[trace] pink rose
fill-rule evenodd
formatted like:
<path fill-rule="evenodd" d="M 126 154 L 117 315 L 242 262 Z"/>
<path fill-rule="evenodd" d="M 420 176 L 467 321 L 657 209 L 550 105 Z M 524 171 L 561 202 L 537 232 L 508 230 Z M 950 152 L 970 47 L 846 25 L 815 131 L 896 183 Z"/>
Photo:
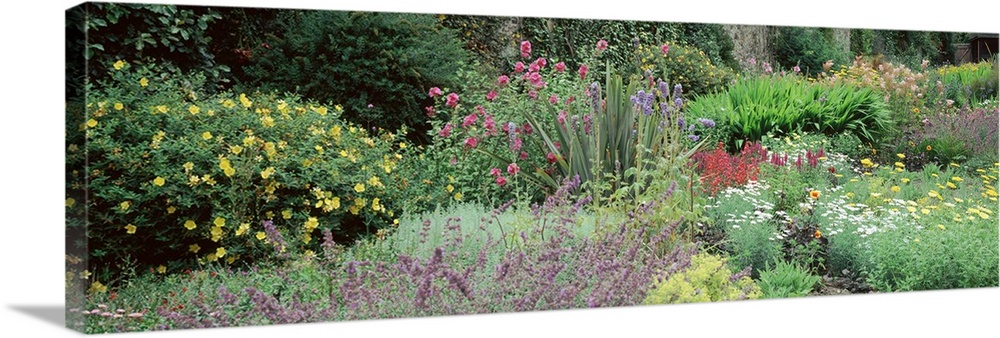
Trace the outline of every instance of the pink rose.
<path fill-rule="evenodd" d="M 606 40 L 602 39 L 597 42 L 596 48 L 598 52 L 602 52 L 607 49 L 608 45 L 608 43 Z"/>
<path fill-rule="evenodd" d="M 588 68 L 584 63 L 583 65 L 581 65 L 578 71 L 578 73 L 580 76 L 581 80 L 585 79 L 589 69 Z"/>
<path fill-rule="evenodd" d="M 529 41 L 521 41 L 520 46 L 521 56 L 525 58 L 529 57 L 531 50 L 531 45 Z"/>
<path fill-rule="evenodd" d="M 523 151 L 522 150 L 519 156 L 519 159 L 523 160 L 527 160 L 529 155 L 527 152 Z"/>
<path fill-rule="evenodd" d="M 478 142 L 478 141 L 476 138 L 472 137 L 468 137 L 464 142 L 465 146 L 468 148 L 474 148 L 477 146 Z"/>
<path fill-rule="evenodd" d="M 661 46 L 661 52 L 665 55 L 669 52 L 669 48 L 670 49 L 668 44 L 665 44 Z"/>
<path fill-rule="evenodd" d="M 541 58 L 541 57 L 535 60 L 537 61 L 533 62 L 539 67 L 537 68 L 543 68 L 547 65 L 547 61 L 545 58 Z"/>
<path fill-rule="evenodd" d="M 557 72 L 561 73 L 565 71 L 566 66 L 564 62 L 558 62 L 554 67 Z"/>
<path fill-rule="evenodd" d="M 502 173 L 502 171 L 498 168 L 491 168 L 489 172 L 491 177 L 492 176 L 495 177 L 499 177 Z"/>
<path fill-rule="evenodd" d="M 557 96 L 555 95 L 550 95 L 549 100 L 550 104 L 554 104 L 553 105 L 557 104 L 559 100 Z"/>
<path fill-rule="evenodd" d="M 430 97 L 434 97 L 442 95 L 442 92 L 440 88 L 436 87 L 432 87 L 429 91 L 429 95 Z"/>
<path fill-rule="evenodd" d="M 435 107 L 429 106 L 425 108 L 427 116 L 432 118 L 436 116 L 436 112 L 434 108 Z"/>
<path fill-rule="evenodd" d="M 507 85 L 509 82 L 509 77 L 505 75 L 501 75 L 498 79 L 497 82 L 501 87 Z"/>
<path fill-rule="evenodd" d="M 556 163 L 557 162 L 557 158 L 555 154 L 550 152 L 551 153 L 548 153 L 546 157 L 549 163 L 552 164 Z"/>
<path fill-rule="evenodd" d="M 514 69 L 516 73 L 520 73 L 524 71 L 525 70 L 525 66 L 524 63 L 519 61 L 515 65 L 515 69 Z"/>
<path fill-rule="evenodd" d="M 449 95 L 448 93 L 446 100 L 446 105 L 449 107 L 454 108 L 458 105 L 459 98 L 458 94 L 454 93 L 450 93 Z"/>
<path fill-rule="evenodd" d="M 472 125 L 476 122 L 478 118 L 476 114 L 475 113 L 471 113 L 464 118 L 461 127 L 466 128 Z"/>
<path fill-rule="evenodd" d="M 504 186 L 507 182 L 507 180 L 502 176 L 498 176 L 495 181 L 497 185 L 502 186 Z"/>
<path fill-rule="evenodd" d="M 497 96 L 497 92 L 491 90 L 491 91 L 487 93 L 486 98 L 487 101 L 492 102 Z"/>
<path fill-rule="evenodd" d="M 439 133 L 440 136 L 445 138 L 450 136 L 451 131 L 452 127 L 450 123 L 448 123 L 443 127 Z"/>

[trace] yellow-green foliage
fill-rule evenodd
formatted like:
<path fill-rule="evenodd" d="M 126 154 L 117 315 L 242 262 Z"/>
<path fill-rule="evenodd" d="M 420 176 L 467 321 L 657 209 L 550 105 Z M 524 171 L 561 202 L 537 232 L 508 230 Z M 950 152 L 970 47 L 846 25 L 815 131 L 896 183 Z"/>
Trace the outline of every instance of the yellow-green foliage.
<path fill-rule="evenodd" d="M 686 269 L 671 276 L 664 282 L 655 284 L 643 304 L 690 303 L 750 299 L 760 298 L 762 294 L 761 290 L 749 276 L 743 276 L 734 282 L 730 282 L 731 272 L 726 265 L 726 259 L 716 255 L 702 253 L 693 257 L 690 266 Z"/>

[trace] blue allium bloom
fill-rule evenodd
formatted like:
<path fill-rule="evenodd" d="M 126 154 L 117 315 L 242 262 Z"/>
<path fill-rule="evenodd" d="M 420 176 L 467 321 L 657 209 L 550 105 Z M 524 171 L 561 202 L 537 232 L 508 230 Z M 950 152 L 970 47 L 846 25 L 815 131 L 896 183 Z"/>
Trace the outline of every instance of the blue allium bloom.
<path fill-rule="evenodd" d="M 639 90 L 636 94 L 630 97 L 630 101 L 635 105 L 641 107 L 643 114 L 647 116 L 651 115 L 653 111 L 652 106 L 653 102 L 655 101 L 655 97 L 654 93 L 647 93 L 643 90 Z"/>
<path fill-rule="evenodd" d="M 683 129 L 686 127 L 686 123 L 683 117 L 679 117 L 678 120 L 678 126 L 681 128 L 679 129 Z"/>
<path fill-rule="evenodd" d="M 660 96 L 660 97 L 664 98 L 668 97 L 669 93 L 669 91 L 668 84 L 664 81 L 660 80 L 658 83 L 658 88 Z"/>
<path fill-rule="evenodd" d="M 688 135 L 688 137 L 691 141 L 696 142 L 701 138 L 697 135 L 691 134 L 693 135 Z"/>
<path fill-rule="evenodd" d="M 699 118 L 698 121 L 700 123 L 706 128 L 714 128 L 716 124 L 715 123 L 713 120 L 705 118 Z"/>

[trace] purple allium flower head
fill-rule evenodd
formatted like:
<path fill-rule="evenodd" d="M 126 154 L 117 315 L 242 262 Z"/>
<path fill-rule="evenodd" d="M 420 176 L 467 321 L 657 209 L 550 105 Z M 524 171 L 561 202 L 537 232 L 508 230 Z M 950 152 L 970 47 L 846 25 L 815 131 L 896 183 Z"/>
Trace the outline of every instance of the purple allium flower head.
<path fill-rule="evenodd" d="M 705 118 L 699 118 L 697 121 L 702 124 L 703 127 L 708 128 L 713 128 L 717 125 L 716 124 L 713 120 Z"/>
<path fill-rule="evenodd" d="M 688 137 L 691 141 L 696 142 L 701 138 L 697 135 L 691 134 L 692 135 L 688 135 Z"/>

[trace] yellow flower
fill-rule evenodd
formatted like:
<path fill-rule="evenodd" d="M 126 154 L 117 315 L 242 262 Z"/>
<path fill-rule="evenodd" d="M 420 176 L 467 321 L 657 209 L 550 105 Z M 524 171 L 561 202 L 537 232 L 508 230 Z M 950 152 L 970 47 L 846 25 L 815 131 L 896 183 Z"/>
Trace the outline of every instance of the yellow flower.
<path fill-rule="evenodd" d="M 902 162 L 898 162 L 898 161 L 894 163 L 895 166 L 901 168 L 905 167 L 905 166 Z"/>
<path fill-rule="evenodd" d="M 224 247 L 218 247 L 216 251 L 215 256 L 219 258 L 223 257 L 226 255 L 226 251 Z"/>
<path fill-rule="evenodd" d="M 188 220 L 184 223 L 184 227 L 188 229 L 189 230 L 194 230 L 196 227 L 196 225 L 194 221 L 192 220 Z"/>
<path fill-rule="evenodd" d="M 228 167 L 224 169 L 223 168 L 225 176 L 229 177 L 233 176 L 235 173 L 235 169 L 230 167 Z"/>
<path fill-rule="evenodd" d="M 946 230 L 945 226 L 941 224 L 938 224 L 937 227 L 942 230 Z"/>
<path fill-rule="evenodd" d="M 925 215 L 929 214 L 931 210 L 924 208 L 922 210 L 921 208 L 921 213 Z"/>
<path fill-rule="evenodd" d="M 120 110 L 124 109 L 124 107 L 122 103 L 120 102 L 118 102 L 114 104 L 114 109 L 116 110 Z"/>
<path fill-rule="evenodd" d="M 916 212 L 917 209 L 916 208 L 912 206 L 908 206 L 907 209 L 910 213 L 912 213 Z"/>
<path fill-rule="evenodd" d="M 365 190 L 365 185 L 362 183 L 357 183 L 354 188 L 355 191 L 359 193 L 364 192 Z"/>
<path fill-rule="evenodd" d="M 66 207 L 71 208 L 75 205 L 76 201 L 74 198 L 67 198 L 65 202 Z"/>
<path fill-rule="evenodd" d="M 910 179 L 908 178 L 902 178 L 901 181 L 903 183 L 909 183 L 910 181 Z"/>
<path fill-rule="evenodd" d="M 327 108 L 322 106 L 319 107 L 314 110 L 319 114 L 323 116 L 325 116 L 327 113 Z"/>
<path fill-rule="evenodd" d="M 947 188 L 953 189 L 957 189 L 957 186 L 951 182 L 947 182 L 946 184 Z"/>
<path fill-rule="evenodd" d="M 866 158 L 861 160 L 861 164 L 866 168 L 869 168 L 874 166 L 874 164 L 870 159 Z"/>
<path fill-rule="evenodd" d="M 379 178 L 377 176 L 373 176 L 368 180 L 368 184 L 371 186 L 380 186 L 382 185 Z"/>
<path fill-rule="evenodd" d="M 463 196 L 461 192 L 456 192 L 454 195 L 454 199 L 457 201 L 461 201 Z"/>
<path fill-rule="evenodd" d="M 333 197 L 331 201 L 328 203 L 332 209 L 337 209 L 340 207 L 341 203 L 339 197 Z"/>
<path fill-rule="evenodd" d="M 269 167 L 259 173 L 263 179 L 268 179 L 275 171 L 274 167 Z"/>
<path fill-rule="evenodd" d="M 403 149 L 407 148 L 407 144 L 404 142 L 400 142 L 399 145 L 400 149 Z"/>
<path fill-rule="evenodd" d="M 99 282 L 95 280 L 91 285 L 88 290 L 89 293 L 102 293 L 107 292 L 107 287 Z"/>
<path fill-rule="evenodd" d="M 445 190 L 449 193 L 453 192 L 454 188 L 453 185 L 449 184 L 449 185 L 445 187 Z"/>
<path fill-rule="evenodd" d="M 932 146 L 930 145 L 928 145 L 925 147 L 926 151 L 930 151 L 932 150 Z"/>
<path fill-rule="evenodd" d="M 242 223 L 238 228 L 235 233 L 236 236 L 241 236 L 249 230 L 250 226 L 250 224 L 248 223 Z"/>
<path fill-rule="evenodd" d="M 905 155 L 901 153 L 897 153 L 896 156 L 900 159 L 905 159 Z"/>
<path fill-rule="evenodd" d="M 117 60 L 113 65 L 114 69 L 117 70 L 121 70 L 126 64 L 123 60 Z"/>
<path fill-rule="evenodd" d="M 163 274 L 165 273 L 167 268 L 163 265 L 159 265 L 156 270 L 158 273 Z"/>
<path fill-rule="evenodd" d="M 208 131 L 206 131 L 202 133 L 201 136 L 204 140 L 209 140 L 213 138 L 213 135 Z"/>
<path fill-rule="evenodd" d="M 149 83 L 147 79 L 144 77 L 139 80 L 140 87 L 147 87 Z"/>
<path fill-rule="evenodd" d="M 133 234 L 135 233 L 137 228 L 133 224 L 129 224 L 124 227 L 125 228 L 127 233 L 129 234 Z"/>
<path fill-rule="evenodd" d="M 185 162 L 187 163 L 183 164 L 183 169 L 184 167 L 185 171 L 191 171 L 193 168 L 194 164 L 191 162 Z"/>
<path fill-rule="evenodd" d="M 212 236 L 211 240 L 214 242 L 218 242 L 222 237 L 224 233 L 223 234 L 223 230 L 221 227 L 215 226 L 217 227 L 213 227 L 210 229 L 210 233 Z"/>
<path fill-rule="evenodd" d="M 961 182 L 964 180 L 960 177 L 956 176 L 954 177 L 952 177 L 951 180 L 955 182 Z"/>
<path fill-rule="evenodd" d="M 224 227 L 226 222 L 225 218 L 221 217 L 217 217 L 214 221 L 213 224 L 214 224 L 218 227 Z"/>
<path fill-rule="evenodd" d="M 189 251 L 193 253 L 197 253 L 201 249 L 199 245 L 197 244 L 193 244 L 189 245 Z"/>
<path fill-rule="evenodd" d="M 241 93 L 239 99 L 241 103 L 244 107 L 249 108 L 252 106 L 252 101 L 247 98 L 246 94 Z"/>
<path fill-rule="evenodd" d="M 266 239 L 266 236 L 265 232 L 262 231 L 258 231 L 255 236 L 257 239 L 262 241 Z"/>
<path fill-rule="evenodd" d="M 98 125 L 98 121 L 94 119 L 90 119 L 86 122 L 86 126 L 92 128 L 97 126 Z"/>
<path fill-rule="evenodd" d="M 948 164 L 951 166 L 954 167 L 960 167 L 960 165 L 956 163 L 952 162 Z"/>
<path fill-rule="evenodd" d="M 237 155 L 241 153 L 243 149 L 243 147 L 238 145 L 235 145 L 230 147 L 230 152 Z"/>
<path fill-rule="evenodd" d="M 282 211 L 282 218 L 285 219 L 290 219 L 292 215 L 290 209 L 286 209 Z"/>
<path fill-rule="evenodd" d="M 200 108 L 199 107 L 195 105 L 191 105 L 188 109 L 189 112 L 194 115 L 198 114 L 200 112 Z"/>
<path fill-rule="evenodd" d="M 818 199 L 820 196 L 820 191 L 815 190 L 811 190 L 809 196 L 814 199 Z"/>
<path fill-rule="evenodd" d="M 127 211 L 129 208 L 131 204 L 131 202 L 129 201 L 122 201 L 119 206 L 122 211 Z"/>
<path fill-rule="evenodd" d="M 319 224 L 318 223 L 318 219 L 315 217 L 311 217 L 304 223 L 304 227 L 307 231 L 311 231 L 317 228 Z"/>
<path fill-rule="evenodd" d="M 165 183 L 165 179 L 162 177 L 158 176 L 153 180 L 153 184 L 157 186 L 163 186 Z"/>
<path fill-rule="evenodd" d="M 897 193 L 902 189 L 898 186 L 892 186 L 890 189 L 892 192 Z"/>

